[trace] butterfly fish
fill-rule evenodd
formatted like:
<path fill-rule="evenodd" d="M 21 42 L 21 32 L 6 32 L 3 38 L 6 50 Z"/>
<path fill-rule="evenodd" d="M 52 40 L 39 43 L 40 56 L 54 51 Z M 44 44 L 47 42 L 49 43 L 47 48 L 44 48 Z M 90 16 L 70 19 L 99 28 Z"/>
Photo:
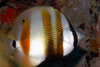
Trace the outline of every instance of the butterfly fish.
<path fill-rule="evenodd" d="M 67 55 L 76 47 L 79 42 L 84 36 L 84 35 L 76 30 L 64 15 L 57 10 L 52 7 L 33 7 L 23 12 L 15 19 L 13 27 L 13 36 L 15 40 L 16 44 L 16 48 L 14 53 L 14 57 L 18 65 L 22 67 L 30 67 L 39 65 L 42 62 L 46 60 L 49 61 L 55 60 Z"/>

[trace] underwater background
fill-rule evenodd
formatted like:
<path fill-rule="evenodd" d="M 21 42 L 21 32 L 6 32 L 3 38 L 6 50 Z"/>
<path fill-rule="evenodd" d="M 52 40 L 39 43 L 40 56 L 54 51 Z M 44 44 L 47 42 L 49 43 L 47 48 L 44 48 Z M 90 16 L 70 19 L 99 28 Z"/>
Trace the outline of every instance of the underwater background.
<path fill-rule="evenodd" d="M 8 47 L 3 46 L 6 45 L 11 41 L 9 38 L 12 38 L 11 33 L 12 28 L 14 19 L 18 16 L 18 14 L 27 9 L 32 7 L 39 6 L 51 6 L 58 10 L 60 12 L 64 14 L 69 20 L 76 29 L 80 32 L 84 33 L 84 37 L 79 44 L 79 47 L 76 47 L 71 54 L 68 55 L 63 58 L 56 61 L 55 61 L 48 63 L 44 63 L 46 62 L 41 63 L 38 67 L 100 67 L 100 34 L 100 15 L 99 17 L 100 11 L 100 0 L 0 0 L 0 67 L 18 67 L 13 58 L 13 54 L 12 56 L 9 56 L 9 52 L 10 48 L 7 46 Z M 7 36 L 8 38 L 6 38 Z"/>

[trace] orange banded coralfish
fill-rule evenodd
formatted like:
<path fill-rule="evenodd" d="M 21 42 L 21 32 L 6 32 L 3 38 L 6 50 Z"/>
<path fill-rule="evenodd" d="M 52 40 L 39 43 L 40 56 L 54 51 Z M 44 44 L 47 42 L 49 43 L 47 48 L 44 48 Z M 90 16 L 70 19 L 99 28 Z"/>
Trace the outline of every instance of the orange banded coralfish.
<path fill-rule="evenodd" d="M 51 7 L 33 7 L 23 12 L 15 19 L 13 29 L 13 35 L 15 39 L 16 45 L 16 49 L 14 55 L 15 59 L 19 66 L 24 67 L 29 67 L 38 65 L 42 62 L 46 60 L 57 59 L 69 54 L 74 48 L 75 47 L 76 47 L 79 42 L 84 36 L 83 34 L 75 30 L 74 28 L 64 15 L 58 11 L 58 10 Z"/>

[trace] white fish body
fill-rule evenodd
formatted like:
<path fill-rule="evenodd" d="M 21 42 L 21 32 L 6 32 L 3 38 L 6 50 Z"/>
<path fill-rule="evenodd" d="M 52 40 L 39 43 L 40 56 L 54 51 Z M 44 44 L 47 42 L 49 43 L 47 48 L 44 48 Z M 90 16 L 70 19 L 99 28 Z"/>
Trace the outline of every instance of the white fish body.
<path fill-rule="evenodd" d="M 16 50 L 14 55 L 17 62 L 21 67 L 29 67 L 38 65 L 42 62 L 46 60 L 54 59 L 56 56 L 56 59 L 64 56 L 69 54 L 79 42 L 84 36 L 83 34 L 75 30 L 74 29 L 71 24 L 72 23 L 68 22 L 65 16 L 57 10 L 51 7 L 36 7 L 29 9 L 20 14 L 20 15 L 15 19 L 13 29 L 13 34 L 16 41 Z"/>

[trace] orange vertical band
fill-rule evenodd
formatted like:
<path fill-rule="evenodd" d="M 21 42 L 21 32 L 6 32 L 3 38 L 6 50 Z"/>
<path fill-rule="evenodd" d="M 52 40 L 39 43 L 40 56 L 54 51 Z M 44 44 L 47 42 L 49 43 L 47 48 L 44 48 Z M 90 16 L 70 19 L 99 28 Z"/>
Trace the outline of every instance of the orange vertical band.
<path fill-rule="evenodd" d="M 20 43 L 22 48 L 24 52 L 24 53 L 28 54 L 29 53 L 30 41 L 30 20 L 28 19 L 24 21 L 26 22 L 24 24 L 23 22 L 23 27 L 21 37 Z"/>

